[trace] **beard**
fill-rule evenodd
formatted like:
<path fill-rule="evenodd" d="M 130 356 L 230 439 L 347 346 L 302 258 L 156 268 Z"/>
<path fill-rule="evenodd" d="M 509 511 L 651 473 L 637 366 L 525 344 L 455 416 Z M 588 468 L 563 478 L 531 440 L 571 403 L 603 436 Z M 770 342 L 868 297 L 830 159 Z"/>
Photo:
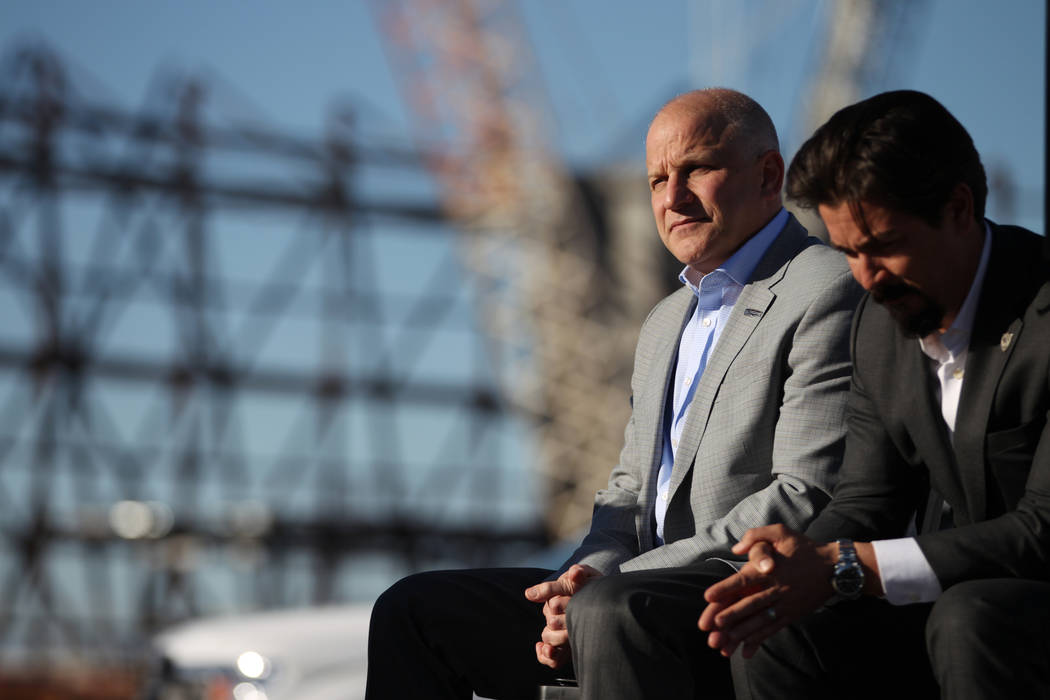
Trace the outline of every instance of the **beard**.
<path fill-rule="evenodd" d="M 922 338 L 939 329 L 946 311 L 939 303 L 916 288 L 903 283 L 889 283 L 871 289 L 871 296 L 878 303 L 884 305 L 901 328 L 904 334 L 909 337 Z M 905 298 L 916 299 L 915 304 L 906 309 L 892 302 Z"/>

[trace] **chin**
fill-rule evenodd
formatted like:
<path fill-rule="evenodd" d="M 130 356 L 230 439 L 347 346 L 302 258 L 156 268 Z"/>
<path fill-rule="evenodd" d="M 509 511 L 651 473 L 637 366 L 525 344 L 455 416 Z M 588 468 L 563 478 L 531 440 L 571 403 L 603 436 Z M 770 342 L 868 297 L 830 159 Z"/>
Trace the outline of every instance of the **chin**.
<path fill-rule="evenodd" d="M 689 242 L 693 245 L 681 245 L 674 247 L 671 251 L 675 258 L 684 264 L 689 265 L 695 264 L 699 265 L 711 259 L 714 252 L 712 242 L 708 239 L 701 241 L 694 238 Z"/>
<path fill-rule="evenodd" d="M 898 324 L 905 336 L 915 338 L 923 338 L 936 331 L 941 327 L 943 313 L 940 308 L 930 304 L 915 311 L 907 312 L 889 307 L 890 313 Z"/>

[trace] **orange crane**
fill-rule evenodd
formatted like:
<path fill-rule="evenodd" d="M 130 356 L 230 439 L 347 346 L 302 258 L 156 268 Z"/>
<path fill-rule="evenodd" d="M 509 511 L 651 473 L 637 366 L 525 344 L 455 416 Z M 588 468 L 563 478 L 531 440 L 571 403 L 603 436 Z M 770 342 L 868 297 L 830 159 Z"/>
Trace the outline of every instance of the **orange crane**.
<path fill-rule="evenodd" d="M 607 297 L 607 273 L 598 265 L 600 242 L 573 178 L 549 146 L 545 117 L 550 113 L 532 53 L 513 3 L 496 0 L 373 0 L 372 5 L 421 150 L 433 154 L 427 165 L 441 188 L 445 208 L 459 224 L 461 258 L 473 279 L 505 397 L 532 418 L 539 438 L 538 468 L 544 484 L 548 530 L 554 538 L 572 533 L 589 521 L 594 491 L 602 485 L 617 458 L 628 413 L 628 378 L 637 319 L 629 318 L 624 305 Z"/>

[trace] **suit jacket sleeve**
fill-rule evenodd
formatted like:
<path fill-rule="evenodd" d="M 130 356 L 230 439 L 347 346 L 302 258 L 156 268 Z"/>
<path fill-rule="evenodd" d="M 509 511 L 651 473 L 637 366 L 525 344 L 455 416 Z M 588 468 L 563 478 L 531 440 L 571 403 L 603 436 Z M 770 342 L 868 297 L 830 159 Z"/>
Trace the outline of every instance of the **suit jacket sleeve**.
<path fill-rule="evenodd" d="M 1024 493 L 1016 508 L 993 519 L 919 536 L 918 543 L 934 571 L 943 589 L 965 580 L 995 578 L 1023 578 L 1050 581 L 1050 427 L 1044 427 L 1034 457 Z"/>

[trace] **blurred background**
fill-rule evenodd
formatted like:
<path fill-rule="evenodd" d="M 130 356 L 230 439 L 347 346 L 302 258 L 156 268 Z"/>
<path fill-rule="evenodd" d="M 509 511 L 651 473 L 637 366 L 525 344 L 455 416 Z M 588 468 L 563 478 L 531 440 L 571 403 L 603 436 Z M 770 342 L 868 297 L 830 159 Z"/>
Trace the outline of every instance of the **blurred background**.
<path fill-rule="evenodd" d="M 764 105 L 777 125 L 786 159 L 833 110 L 884 89 L 919 88 L 941 100 L 970 130 L 990 177 L 989 217 L 1043 231 L 1045 6 L 1034 0 L 658 0 L 359 0 L 134 2 L 34 0 L 0 4 L 0 693 L 7 697 L 158 697 L 155 635 L 183 621 L 274 609 L 366 605 L 396 578 L 421 569 L 556 561 L 589 520 L 591 499 L 617 459 L 628 410 L 628 379 L 637 329 L 652 304 L 676 285 L 677 266 L 660 244 L 648 209 L 643 138 L 654 111 L 678 92 L 716 84 L 743 90 Z"/>

